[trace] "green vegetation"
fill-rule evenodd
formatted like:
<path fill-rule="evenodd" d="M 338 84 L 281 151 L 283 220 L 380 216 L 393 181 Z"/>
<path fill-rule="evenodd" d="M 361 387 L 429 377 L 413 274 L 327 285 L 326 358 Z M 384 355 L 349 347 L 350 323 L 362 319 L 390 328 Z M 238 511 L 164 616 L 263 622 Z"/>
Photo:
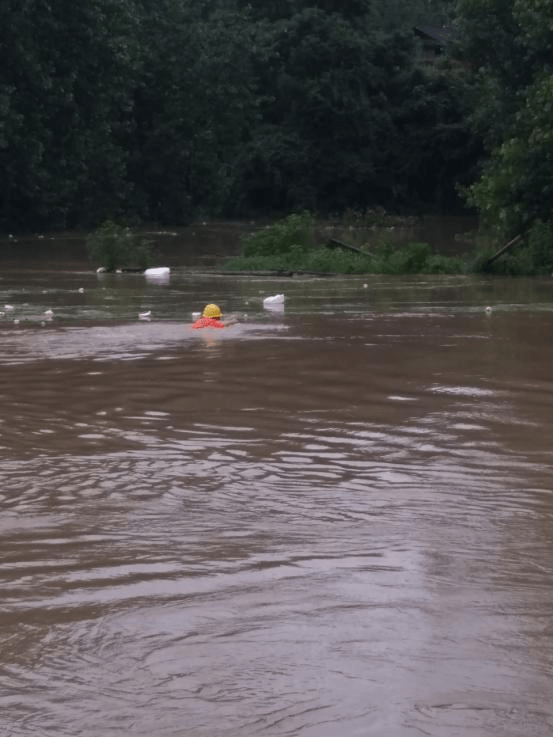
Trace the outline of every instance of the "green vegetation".
<path fill-rule="evenodd" d="M 40 0 L 2 0 L 0 12 L 0 230 L 94 228 L 107 219 L 182 225 L 198 217 L 267 217 L 310 208 L 321 215 L 379 206 L 399 213 L 460 208 L 456 184 L 469 184 L 477 153 L 464 106 L 461 81 L 445 74 L 427 74 L 418 63 L 418 45 L 412 26 L 446 21 L 454 4 L 443 0 L 279 0 L 273 4 L 254 0 L 213 0 L 207 4 L 188 0 L 94 0 L 84 3 L 45 3 Z"/>
<path fill-rule="evenodd" d="M 483 273 L 514 276 L 531 276 L 549 274 L 553 271 L 553 226 L 540 221 L 535 223 L 528 237 L 513 249 L 507 251 L 498 258 L 493 258 L 499 249 L 492 237 L 479 235 L 473 251 L 460 258 L 436 254 L 428 243 L 413 242 L 401 246 L 387 242 L 384 235 L 378 235 L 374 229 L 375 219 L 382 225 L 398 221 L 382 212 L 368 214 L 363 218 L 367 223 L 367 230 L 359 229 L 357 235 L 373 241 L 377 245 L 369 246 L 367 242 L 356 250 L 341 247 L 334 241 L 322 240 L 321 231 L 314 217 L 308 212 L 292 215 L 255 232 L 244 239 L 242 254 L 226 262 L 220 267 L 224 270 L 362 274 L 366 273 L 389 274 L 440 274 Z M 357 215 L 354 220 L 359 223 L 361 216 Z M 351 212 L 345 222 L 351 222 Z"/>
<path fill-rule="evenodd" d="M 245 238 L 243 254 L 226 262 L 222 268 L 243 271 L 258 271 L 269 270 L 326 273 L 372 273 L 395 274 L 428 273 L 458 273 L 464 269 L 461 259 L 435 254 L 427 243 L 412 243 L 403 248 L 394 247 L 386 243 L 379 244 L 374 250 L 354 251 L 338 247 L 329 248 L 326 244 L 317 245 L 314 219 L 308 212 L 290 216 Z"/>
<path fill-rule="evenodd" d="M 277 221 L 270 226 L 254 233 L 244 239 L 244 257 L 271 257 L 285 255 L 289 257 L 293 254 L 303 253 L 314 246 L 313 229 L 313 217 L 307 212 L 300 214 L 293 214 L 282 220 Z"/>
<path fill-rule="evenodd" d="M 553 191 L 553 4 L 548 0 L 404 0 L 212 0 L 207 4 L 188 0 L 93 0 L 83 3 L 46 3 L 39 0 L 2 0 L 0 14 L 0 230 L 94 228 L 107 220 L 182 225 L 200 217 L 245 218 L 276 217 L 309 209 L 320 218 L 382 208 L 395 215 L 476 211 L 497 247 L 521 233 L 524 242 L 489 265 L 482 253 L 473 260 L 498 273 L 545 273 L 552 265 Z M 376 246 L 367 257 L 322 252 L 297 243 L 292 255 L 297 263 L 349 260 L 346 268 L 359 269 L 365 259 L 391 269 L 404 258 L 404 269 L 416 268 L 417 255 L 379 254 Z M 414 26 L 454 24 L 453 39 L 436 65 L 423 66 Z M 450 269 L 442 259 L 426 254 L 423 268 Z"/>
<path fill-rule="evenodd" d="M 288 252 L 273 256 L 242 256 L 229 260 L 222 268 L 240 271 L 263 271 L 268 270 L 316 273 L 333 273 L 356 274 L 372 273 L 387 274 L 411 274 L 415 273 L 442 274 L 463 273 L 463 261 L 457 258 L 438 255 L 434 253 L 427 243 L 413 243 L 403 248 L 396 248 L 385 246 L 378 247 L 373 254 L 359 254 L 344 250 L 321 247 L 305 250 L 300 247 L 292 247 Z"/>
<path fill-rule="evenodd" d="M 512 250 L 505 253 L 491 263 L 489 261 L 497 250 L 489 245 L 485 245 L 475 250 L 469 263 L 469 270 L 476 273 L 484 273 L 508 276 L 531 276 L 548 275 L 553 272 L 553 226 L 540 221 L 536 221 L 525 238 Z"/>
<path fill-rule="evenodd" d="M 462 0 L 459 4 L 458 35 L 458 52 L 471 71 L 468 79 L 470 92 L 471 126 L 483 139 L 486 149 L 481 175 L 468 190 L 468 200 L 479 212 L 484 223 L 495 232 L 500 239 L 507 240 L 519 233 L 527 235 L 527 255 L 539 269 L 548 262 L 537 253 L 544 248 L 553 253 L 553 239 L 545 235 L 548 225 L 553 224 L 551 201 L 553 190 L 553 133 L 551 113 L 553 102 L 553 4 L 547 0 Z M 507 269 L 510 257 L 504 261 Z"/>
<path fill-rule="evenodd" d="M 149 241 L 132 233 L 130 228 L 119 225 L 109 220 L 102 224 L 87 240 L 87 245 L 89 256 L 97 266 L 102 267 L 111 272 L 121 269 L 139 269 L 143 270 L 151 266 L 153 254 L 152 246 Z"/>

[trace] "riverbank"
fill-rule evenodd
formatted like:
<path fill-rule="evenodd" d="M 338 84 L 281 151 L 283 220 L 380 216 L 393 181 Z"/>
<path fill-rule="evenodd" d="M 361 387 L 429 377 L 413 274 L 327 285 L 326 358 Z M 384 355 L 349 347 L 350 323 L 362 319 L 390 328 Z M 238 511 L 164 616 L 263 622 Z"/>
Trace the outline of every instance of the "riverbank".
<path fill-rule="evenodd" d="M 392 245 L 403 246 L 411 242 L 426 242 L 438 253 L 445 255 L 459 255 L 472 249 L 478 224 L 477 219 L 469 216 L 427 216 L 419 218 L 405 218 L 381 223 L 364 221 L 360 216 L 320 221 L 316 225 L 317 238 L 321 241 L 337 238 L 354 245 L 369 244 L 374 247 L 385 240 Z M 182 228 L 144 226 L 132 230 L 152 241 L 160 264 L 172 267 L 215 268 L 241 253 L 243 238 L 271 224 L 270 220 L 224 221 L 204 220 Z M 91 231 L 64 231 L 39 233 L 13 233 L 0 236 L 0 267 L 57 268 L 93 268 L 87 253 L 86 241 Z"/>

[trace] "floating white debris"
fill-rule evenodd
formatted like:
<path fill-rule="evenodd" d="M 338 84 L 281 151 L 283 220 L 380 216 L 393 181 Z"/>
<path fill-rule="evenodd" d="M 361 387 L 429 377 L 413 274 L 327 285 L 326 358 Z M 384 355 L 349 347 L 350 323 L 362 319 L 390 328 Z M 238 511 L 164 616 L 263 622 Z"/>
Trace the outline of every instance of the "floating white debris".
<path fill-rule="evenodd" d="M 167 284 L 170 279 L 170 267 L 157 267 L 155 268 L 150 268 L 145 270 L 144 273 L 146 280 L 158 284 Z"/>
<path fill-rule="evenodd" d="M 364 283 L 363 286 L 363 288 L 366 288 L 364 289 L 368 288 L 368 284 L 366 283 Z"/>
<path fill-rule="evenodd" d="M 492 312 L 492 307 L 488 306 L 485 308 L 485 312 L 488 314 L 491 314 Z"/>
<path fill-rule="evenodd" d="M 263 306 L 266 310 L 273 311 L 284 311 L 284 302 L 285 298 L 283 294 L 278 294 L 263 299 Z"/>
<path fill-rule="evenodd" d="M 14 319 L 14 324 L 17 325 L 21 322 L 20 321 L 19 319 Z"/>
<path fill-rule="evenodd" d="M 14 306 L 12 305 L 6 304 L 5 303 L 4 308 L 6 311 L 10 311 L 14 310 Z"/>
<path fill-rule="evenodd" d="M 201 317 L 202 313 L 200 312 L 192 312 L 192 318 L 195 319 L 199 319 Z"/>
<path fill-rule="evenodd" d="M 48 309 L 44 311 L 44 315 L 48 318 L 51 319 L 54 315 L 54 314 L 53 310 L 49 309 Z"/>
<path fill-rule="evenodd" d="M 144 275 L 147 276 L 159 277 L 160 276 L 166 276 L 170 274 L 170 267 L 156 267 L 154 268 L 149 268 L 144 271 Z"/>
<path fill-rule="evenodd" d="M 151 310 L 143 313 L 139 313 L 138 318 L 141 320 L 149 320 L 151 316 Z"/>
<path fill-rule="evenodd" d="M 78 289 L 79 294 L 80 293 L 84 293 L 84 287 L 83 289 L 82 287 Z"/>
<path fill-rule="evenodd" d="M 96 273 L 104 273 L 108 270 L 104 267 L 99 267 L 98 269 L 97 267 Z"/>

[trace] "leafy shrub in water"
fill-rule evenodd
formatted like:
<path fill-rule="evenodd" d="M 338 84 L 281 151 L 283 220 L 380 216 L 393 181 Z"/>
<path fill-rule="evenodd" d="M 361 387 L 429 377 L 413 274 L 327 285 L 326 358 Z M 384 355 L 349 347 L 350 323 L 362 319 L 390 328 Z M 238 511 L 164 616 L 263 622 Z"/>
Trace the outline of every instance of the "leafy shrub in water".
<path fill-rule="evenodd" d="M 532 261 L 533 268 L 535 269 L 535 273 L 551 273 L 553 270 L 553 225 L 549 223 L 545 223 L 541 221 L 537 221 L 533 225 L 529 233 L 528 240 L 528 247 Z"/>
<path fill-rule="evenodd" d="M 517 245 L 490 263 L 491 258 L 497 250 L 491 247 L 478 251 L 470 267 L 471 271 L 477 273 L 487 273 L 499 275 L 518 276 L 532 276 L 551 273 L 553 269 L 553 225 L 536 220 L 523 243 Z"/>
<path fill-rule="evenodd" d="M 492 248 L 488 247 L 476 251 L 471 260 L 468 267 L 469 272 L 474 273 L 488 273 L 492 270 L 488 266 L 489 259 L 493 256 L 494 252 Z"/>
<path fill-rule="evenodd" d="M 114 271 L 120 268 L 130 268 L 145 269 L 152 264 L 153 252 L 152 245 L 148 240 L 133 234 L 128 227 L 118 225 L 109 219 L 101 225 L 87 240 L 87 247 L 90 259 L 108 271 Z"/>
<path fill-rule="evenodd" d="M 280 270 L 331 273 L 358 274 L 374 273 L 394 275 L 422 273 L 437 274 L 451 274 L 464 272 L 464 265 L 462 259 L 435 254 L 428 244 L 415 243 L 401 250 L 385 244 L 379 247 L 374 254 L 355 253 L 350 251 L 323 247 L 306 250 L 300 247 L 290 247 L 289 252 L 270 256 L 239 256 L 225 263 L 224 267 L 233 270 Z"/>
<path fill-rule="evenodd" d="M 413 243 L 404 248 L 398 249 L 393 249 L 389 247 L 379 249 L 378 258 L 381 273 L 392 274 L 406 274 L 419 273 L 424 271 L 428 259 L 432 254 L 432 249 L 427 243 Z"/>
<path fill-rule="evenodd" d="M 313 246 L 313 218 L 308 212 L 300 214 L 293 214 L 265 229 L 257 232 L 246 238 L 243 243 L 244 247 L 243 255 L 247 257 L 264 256 L 271 256 L 293 252 L 297 257 L 299 250 L 303 251 Z"/>
<path fill-rule="evenodd" d="M 324 248 L 305 250 L 293 246 L 288 253 L 270 256 L 238 256 L 223 264 L 225 269 L 248 271 L 248 270 L 261 271 L 269 270 L 329 273 L 371 273 L 371 260 L 369 256 L 336 250 L 331 250 Z"/>
<path fill-rule="evenodd" d="M 320 248 L 308 252 L 305 262 L 304 271 L 327 273 L 361 274 L 371 272 L 371 259 L 369 255 L 359 254 L 337 249 Z"/>
<path fill-rule="evenodd" d="M 238 271 L 291 271 L 286 258 L 281 256 L 253 256 L 249 257 L 243 256 L 237 256 L 223 263 L 220 268 Z"/>
<path fill-rule="evenodd" d="M 375 251 L 372 267 L 373 273 L 392 274 L 414 274 L 418 273 L 437 274 L 448 274 L 461 273 L 465 270 L 462 258 L 441 255 L 434 253 L 430 245 L 426 243 L 419 243 L 415 242 L 403 248 L 395 248 L 388 244 L 382 244 Z"/>
<path fill-rule="evenodd" d="M 426 265 L 425 273 L 434 274 L 459 274 L 465 272 L 465 265 L 462 259 L 458 257 L 452 257 L 433 253 L 428 259 Z"/>
<path fill-rule="evenodd" d="M 293 215 L 249 236 L 244 242 L 243 255 L 227 261 L 224 267 L 233 270 L 279 270 L 332 273 L 361 274 L 365 273 L 404 274 L 426 273 L 447 274 L 464 272 L 462 259 L 435 254 L 429 244 L 416 242 L 400 249 L 387 244 L 381 244 L 374 253 L 361 253 L 339 248 L 314 247 L 313 218 L 308 212 L 300 215 Z"/>

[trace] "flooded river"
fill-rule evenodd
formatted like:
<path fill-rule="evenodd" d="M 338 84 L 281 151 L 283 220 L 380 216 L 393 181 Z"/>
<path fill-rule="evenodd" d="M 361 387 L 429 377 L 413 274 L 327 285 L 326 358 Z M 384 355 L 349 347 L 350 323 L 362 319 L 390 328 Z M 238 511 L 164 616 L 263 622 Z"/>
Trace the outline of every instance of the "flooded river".
<path fill-rule="evenodd" d="M 168 282 L 149 282 L 141 275 L 101 276 L 88 272 L 10 271 L 0 272 L 0 735 L 8 737 L 419 737 L 544 737 L 553 733 L 553 279 L 517 280 L 451 277 L 236 278 L 174 270 Z M 213 300 L 241 322 L 225 331 L 191 331 L 192 313 Z M 262 298 L 285 293 L 284 311 L 264 310 Z"/>

